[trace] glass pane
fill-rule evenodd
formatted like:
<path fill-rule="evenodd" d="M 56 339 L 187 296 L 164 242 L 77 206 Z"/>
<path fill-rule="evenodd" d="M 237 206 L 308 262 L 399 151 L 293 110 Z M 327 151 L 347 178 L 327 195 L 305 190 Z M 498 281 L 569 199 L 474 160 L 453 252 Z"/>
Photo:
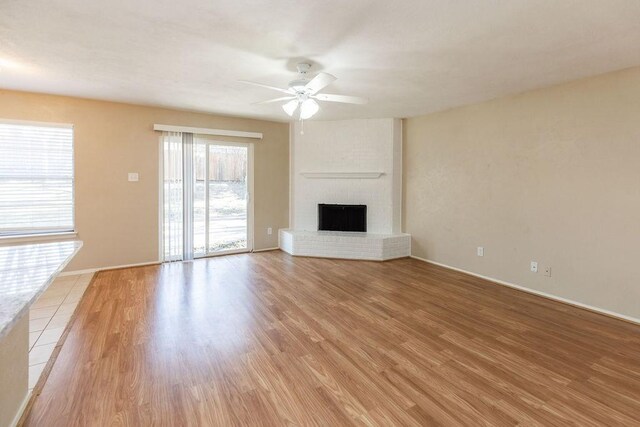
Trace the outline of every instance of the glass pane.
<path fill-rule="evenodd" d="M 212 143 L 209 147 L 209 244 L 209 253 L 247 248 L 247 200 L 248 190 L 247 185 L 248 147 L 212 145 Z"/>
<path fill-rule="evenodd" d="M 206 156 L 206 144 L 197 142 L 194 146 L 194 166 L 193 164 L 194 176 L 193 213 L 193 224 L 194 236 L 193 240 L 194 250 L 194 256 L 204 256 L 206 253 L 206 194 L 205 184 Z"/>

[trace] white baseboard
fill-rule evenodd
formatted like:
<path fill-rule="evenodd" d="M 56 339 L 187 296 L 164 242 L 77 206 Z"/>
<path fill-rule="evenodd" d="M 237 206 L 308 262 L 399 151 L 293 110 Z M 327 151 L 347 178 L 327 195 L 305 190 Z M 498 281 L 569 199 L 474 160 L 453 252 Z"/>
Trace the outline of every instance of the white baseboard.
<path fill-rule="evenodd" d="M 84 270 L 78 270 L 74 271 L 62 272 L 58 275 L 58 277 L 69 276 L 84 274 L 94 273 L 98 271 L 98 269 L 86 269 Z"/>
<path fill-rule="evenodd" d="M 452 270 L 460 272 L 483 279 L 505 286 L 520 290 L 525 292 L 557 301 L 598 313 L 613 317 L 633 323 L 640 324 L 640 319 L 618 313 L 589 305 L 547 293 L 535 290 L 511 283 L 465 270 L 427 259 L 411 255 L 411 258 Z"/>
<path fill-rule="evenodd" d="M 28 391 L 28 392 L 23 400 L 13 420 L 9 425 L 11 427 L 16 427 L 18 424 L 30 400 L 32 393 L 32 391 Z"/>
<path fill-rule="evenodd" d="M 69 271 L 62 272 L 57 276 L 68 276 L 94 273 L 99 271 L 125 268 L 136 267 L 140 267 L 144 266 L 160 264 L 160 261 L 154 261 L 152 262 L 148 262 L 131 264 L 112 266 L 102 267 L 98 268 L 81 270 Z"/>
<path fill-rule="evenodd" d="M 261 252 L 271 251 L 281 249 L 278 247 L 272 247 L 270 248 L 258 249 L 254 249 L 252 252 L 256 253 Z"/>

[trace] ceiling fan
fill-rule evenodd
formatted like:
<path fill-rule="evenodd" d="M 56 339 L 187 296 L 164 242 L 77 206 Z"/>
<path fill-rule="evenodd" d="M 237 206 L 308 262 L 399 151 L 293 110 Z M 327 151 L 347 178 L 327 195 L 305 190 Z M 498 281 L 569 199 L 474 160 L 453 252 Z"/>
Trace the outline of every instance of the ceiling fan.
<path fill-rule="evenodd" d="M 360 97 L 332 94 L 323 94 L 319 92 L 338 78 L 330 74 L 321 72 L 311 79 L 306 76 L 312 65 L 308 63 L 298 63 L 297 68 L 299 74 L 297 78 L 289 83 L 286 89 L 249 81 L 241 80 L 240 82 L 274 90 L 287 94 L 287 96 L 280 97 L 255 103 L 255 105 L 281 102 L 288 101 L 282 105 L 283 110 L 291 117 L 299 110 L 299 120 L 304 120 L 308 119 L 317 113 L 320 107 L 317 101 L 323 101 L 353 104 L 366 104 L 369 99 Z"/>

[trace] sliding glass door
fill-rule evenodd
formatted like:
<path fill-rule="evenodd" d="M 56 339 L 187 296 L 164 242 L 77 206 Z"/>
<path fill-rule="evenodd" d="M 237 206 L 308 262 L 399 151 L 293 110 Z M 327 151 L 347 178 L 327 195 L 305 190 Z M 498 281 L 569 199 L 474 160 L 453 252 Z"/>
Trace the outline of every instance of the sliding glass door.
<path fill-rule="evenodd" d="M 251 152 L 249 144 L 219 142 L 196 136 L 194 140 L 194 173 L 193 202 L 193 233 L 194 257 L 200 257 L 221 254 L 247 251 L 251 250 L 250 231 L 251 218 L 250 195 Z"/>

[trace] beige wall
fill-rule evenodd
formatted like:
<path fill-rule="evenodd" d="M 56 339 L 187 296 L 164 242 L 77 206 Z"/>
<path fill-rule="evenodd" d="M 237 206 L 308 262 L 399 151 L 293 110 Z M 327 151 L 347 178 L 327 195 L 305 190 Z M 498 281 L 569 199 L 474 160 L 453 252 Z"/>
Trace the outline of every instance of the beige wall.
<path fill-rule="evenodd" d="M 589 305 L 640 319 L 640 68 L 634 68 L 480 104 L 407 120 L 404 124 L 404 229 L 413 235 L 413 255 Z M 539 273 L 528 271 L 531 260 L 539 261 Z M 485 246 L 485 257 L 476 257 L 476 246 Z M 543 276 L 544 266 L 552 266 L 552 277 Z"/>
<path fill-rule="evenodd" d="M 84 246 L 66 270 L 75 270 L 158 261 L 158 213 L 159 133 L 152 130 L 154 123 L 259 132 L 264 133 L 264 139 L 254 142 L 254 199 L 255 249 L 277 247 L 277 229 L 288 227 L 288 124 L 256 120 L 218 116 L 127 104 L 0 90 L 0 118 L 52 122 L 73 123 L 75 131 L 76 227 Z M 134 184 L 127 181 L 127 172 L 140 172 L 140 181 Z M 275 231 L 271 236 L 267 235 L 266 228 L 271 226 Z"/>

